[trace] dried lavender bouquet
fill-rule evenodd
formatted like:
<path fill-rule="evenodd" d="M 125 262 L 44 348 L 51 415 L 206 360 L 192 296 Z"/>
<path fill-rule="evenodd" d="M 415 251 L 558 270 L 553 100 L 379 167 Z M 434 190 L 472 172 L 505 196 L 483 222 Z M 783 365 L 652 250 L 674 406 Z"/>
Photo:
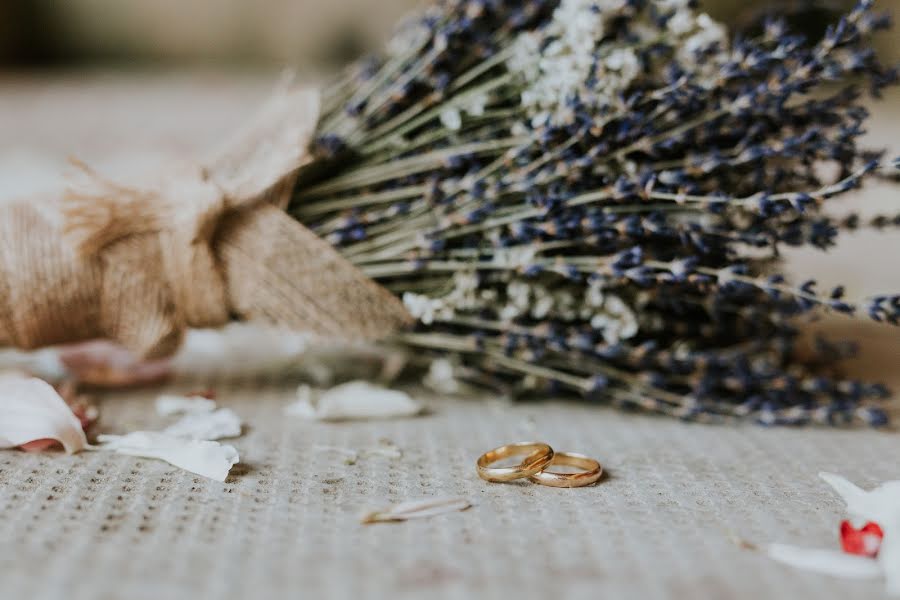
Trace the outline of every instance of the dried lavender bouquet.
<path fill-rule="evenodd" d="M 771 19 L 755 34 L 737 37 L 685 0 L 442 0 L 402 28 L 383 57 L 368 60 L 327 91 L 316 151 L 323 160 L 303 176 L 289 210 L 369 275 L 402 297 L 420 326 L 397 340 L 416 358 L 446 357 L 458 377 L 502 385 L 518 392 L 572 391 L 591 398 L 693 420 L 748 418 L 767 424 L 885 422 L 884 387 L 841 379 L 830 366 L 842 356 L 841 345 L 825 345 L 811 361 L 796 358 L 798 316 L 826 309 L 898 324 L 900 295 L 845 301 L 842 288 L 819 293 L 812 281 L 793 285 L 777 274 L 779 247 L 785 244 L 828 248 L 842 229 L 859 225 L 855 220 L 837 222 L 822 211 L 825 202 L 858 186 L 864 177 L 896 173 L 897 165 L 857 145 L 867 115 L 856 87 L 865 84 L 875 92 L 895 80 L 895 72 L 881 66 L 868 45 L 869 34 L 890 24 L 864 0 L 816 42 L 791 33 L 781 20 Z"/>

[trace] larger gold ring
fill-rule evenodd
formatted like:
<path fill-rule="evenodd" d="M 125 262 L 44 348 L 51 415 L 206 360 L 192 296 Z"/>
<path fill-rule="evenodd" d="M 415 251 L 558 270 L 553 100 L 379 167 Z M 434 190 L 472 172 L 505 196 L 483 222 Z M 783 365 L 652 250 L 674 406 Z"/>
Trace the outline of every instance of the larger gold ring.
<path fill-rule="evenodd" d="M 548 466 L 559 465 L 570 466 L 585 470 L 574 473 L 561 473 L 544 470 L 531 476 L 530 480 L 539 484 L 553 487 L 570 488 L 587 486 L 597 482 L 603 474 L 602 466 L 597 460 L 581 454 L 562 452 L 557 452 Z"/>
<path fill-rule="evenodd" d="M 505 482 L 529 477 L 538 473 L 548 466 L 554 458 L 554 451 L 548 444 L 537 442 L 521 442 L 500 447 L 485 453 L 477 461 L 477 471 L 480 478 L 492 482 Z M 511 467 L 490 467 L 489 465 L 503 459 L 520 455 L 525 455 L 521 463 Z"/>

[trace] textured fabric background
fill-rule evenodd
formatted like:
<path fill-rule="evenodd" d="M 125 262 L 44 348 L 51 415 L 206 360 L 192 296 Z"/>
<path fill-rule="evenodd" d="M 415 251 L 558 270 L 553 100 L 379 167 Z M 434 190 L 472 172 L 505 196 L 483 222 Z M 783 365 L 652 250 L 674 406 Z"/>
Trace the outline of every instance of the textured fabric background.
<path fill-rule="evenodd" d="M 735 537 L 759 544 L 778 541 L 821 547 L 837 547 L 837 527 L 844 507 L 815 473 L 823 469 L 843 474 L 864 486 L 899 477 L 900 438 L 895 433 L 693 426 L 652 417 L 624 415 L 599 407 L 560 403 L 507 406 L 496 401 L 434 399 L 431 416 L 383 423 L 315 424 L 283 417 L 282 407 L 294 398 L 292 382 L 233 381 L 215 383 L 222 405 L 233 407 L 247 422 L 247 434 L 233 442 L 243 459 L 225 484 L 202 479 L 155 461 L 88 453 L 72 457 L 0 452 L 0 598 L 97 600 L 181 598 L 541 598 L 882 598 L 881 584 L 840 581 L 791 570 L 735 543 Z M 222 137 L 262 99 L 274 78 L 246 79 L 205 74 L 133 78 L 98 74 L 47 79 L 0 78 L 0 197 L 59 187 L 67 154 L 75 154 L 113 175 L 145 168 L 174 153 L 189 154 Z M 486 484 L 477 478 L 473 464 L 479 454 L 497 445 L 523 439 L 543 439 L 557 448 L 597 455 L 610 475 L 597 487 L 562 491 L 528 484 Z M 809 252 L 791 256 L 793 271 L 846 281 L 864 293 L 900 289 L 900 270 L 888 268 L 884 258 L 896 255 L 897 236 L 854 238 L 827 257 Z M 898 330 L 866 327 L 841 319 L 825 327 L 868 344 L 862 359 L 852 365 L 853 372 L 900 384 Z M 470 510 L 416 522 L 361 526 L 360 513 L 409 499 L 459 494 L 478 504 Z M 116 393 L 102 400 L 103 427 L 112 433 L 162 425 L 152 407 L 153 392 Z M 325 446 L 365 451 L 388 439 L 402 450 L 403 458 L 363 457 L 353 466 Z M 882 111 L 872 127 L 874 143 L 898 146 L 900 119 Z M 859 198 L 896 206 L 895 196 L 878 197 L 877 190 Z M 181 382 L 175 389 L 206 387 L 209 382 Z M 896 95 L 883 106 L 899 108 Z"/>
<path fill-rule="evenodd" d="M 892 434 L 695 426 L 575 404 L 507 405 L 493 401 L 432 401 L 432 415 L 404 421 L 326 424 L 284 418 L 282 409 L 293 397 L 293 386 L 244 383 L 216 386 L 222 403 L 245 418 L 248 433 L 234 442 L 243 460 L 224 484 L 202 479 L 159 462 L 100 454 L 73 455 L 0 454 L 0 577 L 3 598 L 92 599 L 351 597 L 380 598 L 604 598 L 874 598 L 882 596 L 881 584 L 839 581 L 791 570 L 734 543 L 735 536 L 754 543 L 781 541 L 825 547 L 835 546 L 843 506 L 815 475 L 821 469 L 844 473 L 865 486 L 896 475 L 900 438 Z M 598 456 L 608 467 L 609 477 L 595 487 L 562 490 L 525 483 L 489 484 L 477 478 L 473 463 L 480 453 L 501 443 L 525 439 L 542 439 L 559 448 Z M 477 504 L 469 510 L 422 521 L 364 526 L 358 523 L 361 513 L 403 500 L 461 494 Z M 127 393 L 107 397 L 101 407 L 107 428 L 120 431 L 164 425 L 153 414 L 151 393 Z M 363 455 L 353 466 L 329 446 L 364 451 L 378 446 L 388 439 L 402 451 L 402 459 Z"/>

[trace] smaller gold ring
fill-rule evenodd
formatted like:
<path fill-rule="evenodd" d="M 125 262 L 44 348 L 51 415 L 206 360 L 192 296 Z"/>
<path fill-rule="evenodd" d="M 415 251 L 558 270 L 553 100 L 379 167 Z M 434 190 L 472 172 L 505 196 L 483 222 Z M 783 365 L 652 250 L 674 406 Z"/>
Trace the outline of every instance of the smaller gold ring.
<path fill-rule="evenodd" d="M 531 476 L 530 480 L 539 484 L 554 487 L 568 488 L 581 487 L 593 484 L 601 478 L 603 471 L 601 464 L 595 459 L 577 453 L 557 452 L 548 466 L 561 465 L 576 467 L 585 470 L 574 473 L 561 473 L 544 470 Z"/>
<path fill-rule="evenodd" d="M 502 446 L 483 454 L 477 461 L 477 471 L 480 478 L 492 482 L 505 482 L 529 477 L 538 473 L 548 466 L 554 458 L 554 451 L 548 444 L 537 442 L 522 442 Z M 520 455 L 525 455 L 521 463 L 511 467 L 490 467 L 489 465 L 503 459 Z"/>

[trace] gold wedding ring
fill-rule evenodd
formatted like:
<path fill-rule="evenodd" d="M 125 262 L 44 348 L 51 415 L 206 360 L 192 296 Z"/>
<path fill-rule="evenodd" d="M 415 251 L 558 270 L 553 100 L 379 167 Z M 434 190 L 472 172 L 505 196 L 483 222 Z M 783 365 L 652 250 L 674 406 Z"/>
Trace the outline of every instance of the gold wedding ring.
<path fill-rule="evenodd" d="M 539 484 L 553 487 L 570 488 L 587 486 L 597 482 L 601 477 L 603 472 L 601 464 L 597 460 L 581 454 L 564 452 L 556 452 L 553 457 L 548 467 L 555 465 L 560 466 L 569 466 L 585 470 L 573 473 L 562 473 L 544 470 L 529 476 L 530 480 Z"/>
<path fill-rule="evenodd" d="M 490 482 L 505 482 L 530 477 L 540 472 L 550 464 L 554 457 L 554 451 L 548 444 L 536 442 L 524 442 L 506 445 L 487 452 L 477 459 L 477 470 L 479 477 Z M 490 465 L 503 459 L 521 455 L 525 455 L 521 463 L 511 467 L 490 467 Z"/>

